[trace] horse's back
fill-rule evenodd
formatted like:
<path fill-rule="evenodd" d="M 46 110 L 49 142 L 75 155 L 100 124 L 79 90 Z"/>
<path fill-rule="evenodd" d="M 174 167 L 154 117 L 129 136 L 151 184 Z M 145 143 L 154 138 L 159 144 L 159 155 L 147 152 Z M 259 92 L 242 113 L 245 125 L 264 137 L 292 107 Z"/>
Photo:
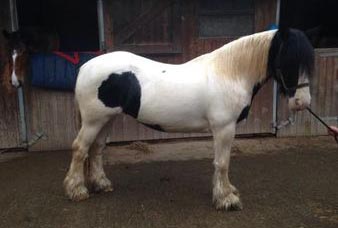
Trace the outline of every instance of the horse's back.
<path fill-rule="evenodd" d="M 178 65 L 167 64 L 158 62 L 127 52 L 113 52 L 95 58 L 87 62 L 80 70 L 76 87 L 76 97 L 79 102 L 80 106 L 87 107 L 88 110 L 113 111 L 118 107 L 122 109 L 123 112 L 130 115 L 144 123 L 152 125 L 158 125 L 167 130 L 175 130 L 182 126 L 186 129 L 206 129 L 205 113 L 207 105 L 206 98 L 207 89 L 206 88 L 207 82 L 203 72 L 203 68 L 202 64 L 194 62 Z M 183 120 L 178 122 L 177 118 Z M 194 121 L 188 121 L 192 118 Z"/>
<path fill-rule="evenodd" d="M 82 66 L 78 75 L 77 83 L 76 87 L 91 86 L 96 86 L 104 80 L 106 80 L 109 76 L 113 74 L 120 75 L 126 72 L 132 72 L 140 76 L 143 71 L 147 71 L 147 75 L 150 77 L 155 72 L 162 67 L 170 64 L 166 64 L 147 59 L 129 52 L 117 51 L 98 56 L 90 60 Z"/>

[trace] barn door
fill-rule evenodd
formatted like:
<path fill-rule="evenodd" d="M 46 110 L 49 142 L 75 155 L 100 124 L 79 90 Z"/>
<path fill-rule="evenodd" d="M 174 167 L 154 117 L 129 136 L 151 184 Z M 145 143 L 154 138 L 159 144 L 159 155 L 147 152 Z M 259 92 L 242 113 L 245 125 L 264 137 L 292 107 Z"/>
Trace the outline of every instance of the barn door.
<path fill-rule="evenodd" d="M 0 75 L 0 150 L 6 148 L 13 148 L 17 147 L 20 143 L 19 111 L 18 102 L 18 98 L 16 90 L 13 89 L 9 91 L 5 88 L 4 84 L 9 82 L 2 82 L 2 76 L 4 75 Z M 4 29 L 10 31 L 11 26 L 11 21 L 9 1 L 0 1 L 0 32 Z M 0 36 L 0 70 L 1 74 L 3 73 L 2 70 L 4 66 L 4 61 L 5 57 L 4 48 L 5 42 L 1 33 Z"/>
<path fill-rule="evenodd" d="M 107 1 L 106 12 L 106 37 L 108 50 L 125 50 L 140 54 L 160 54 L 181 53 L 181 41 L 180 37 L 181 33 L 180 22 L 181 20 L 179 2 L 174 0 L 164 0 L 160 1 L 156 0 L 140 0 L 136 1 L 114 0 Z"/>

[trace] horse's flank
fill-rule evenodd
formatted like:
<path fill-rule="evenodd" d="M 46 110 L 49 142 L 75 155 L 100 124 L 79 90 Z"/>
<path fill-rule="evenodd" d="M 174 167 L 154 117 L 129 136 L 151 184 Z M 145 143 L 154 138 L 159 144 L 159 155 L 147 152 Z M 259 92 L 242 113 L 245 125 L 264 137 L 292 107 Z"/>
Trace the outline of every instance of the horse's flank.
<path fill-rule="evenodd" d="M 228 44 L 210 53 L 211 57 L 210 65 L 217 76 L 221 77 L 225 80 L 231 80 L 242 81 L 243 77 L 250 83 L 249 87 L 256 83 L 261 83 L 265 80 L 267 75 L 268 53 L 275 31 L 268 31 L 243 37 Z"/>

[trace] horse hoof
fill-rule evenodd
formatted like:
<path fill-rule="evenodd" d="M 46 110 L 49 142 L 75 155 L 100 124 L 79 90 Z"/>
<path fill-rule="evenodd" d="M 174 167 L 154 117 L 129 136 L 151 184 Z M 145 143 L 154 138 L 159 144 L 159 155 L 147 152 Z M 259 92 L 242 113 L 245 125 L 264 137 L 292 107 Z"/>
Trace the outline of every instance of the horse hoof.
<path fill-rule="evenodd" d="M 239 197 L 235 194 L 234 193 L 230 193 L 230 194 L 223 198 L 219 197 L 220 198 L 214 198 L 213 202 L 217 210 L 234 211 L 238 211 L 243 209 L 242 204 Z M 238 192 L 237 193 L 238 195 Z"/>
<path fill-rule="evenodd" d="M 78 183 L 71 178 L 67 176 L 64 181 L 64 185 L 65 193 L 68 198 L 73 201 L 81 201 L 86 199 L 89 198 L 89 194 L 88 190 L 83 184 L 79 183 Z"/>
<path fill-rule="evenodd" d="M 89 198 L 89 194 L 87 188 L 84 186 L 78 186 L 78 187 L 70 191 L 66 191 L 66 195 L 68 196 L 70 200 L 77 202 L 85 200 Z"/>
<path fill-rule="evenodd" d="M 112 192 L 113 190 L 113 188 L 111 182 L 108 178 L 104 177 L 101 177 L 101 178 L 91 181 L 91 188 L 93 192 Z"/>

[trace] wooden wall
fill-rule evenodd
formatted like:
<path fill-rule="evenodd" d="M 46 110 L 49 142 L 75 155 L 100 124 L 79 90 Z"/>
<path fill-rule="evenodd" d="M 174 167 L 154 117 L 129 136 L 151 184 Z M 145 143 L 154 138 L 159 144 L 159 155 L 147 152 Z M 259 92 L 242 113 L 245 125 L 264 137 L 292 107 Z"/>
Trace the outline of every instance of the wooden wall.
<path fill-rule="evenodd" d="M 0 4 L 0 60 L 0 148 L 10 148 L 17 147 L 20 143 L 19 127 L 18 100 L 16 90 L 7 90 L 3 83 L 8 83 L 8 81 L 3 81 L 3 77 L 2 72 L 6 58 L 4 43 L 4 38 L 2 34 L 3 29 L 10 31 L 10 20 L 9 1 L 1 1 Z"/>
<path fill-rule="evenodd" d="M 29 151 L 59 150 L 66 150 L 71 148 L 72 142 L 76 136 L 79 128 L 79 116 L 75 109 L 74 96 L 72 92 L 57 91 L 34 88 L 30 87 L 27 83 L 25 91 L 27 131 L 29 141 L 34 140 L 37 134 L 42 134 L 44 137 L 35 144 L 29 147 Z"/>
<path fill-rule="evenodd" d="M 338 126 L 338 49 L 315 49 L 315 72 L 311 82 L 311 96 L 312 94 L 311 109 L 318 115 L 328 124 Z M 311 116 L 309 112 L 305 110 L 296 114 L 296 120 L 295 124 L 284 128 L 278 131 L 278 136 L 281 136 L 326 135 L 328 130 L 317 120 Z M 287 119 L 289 115 L 286 99 L 282 99 L 278 108 L 278 117 L 279 121 Z"/>

